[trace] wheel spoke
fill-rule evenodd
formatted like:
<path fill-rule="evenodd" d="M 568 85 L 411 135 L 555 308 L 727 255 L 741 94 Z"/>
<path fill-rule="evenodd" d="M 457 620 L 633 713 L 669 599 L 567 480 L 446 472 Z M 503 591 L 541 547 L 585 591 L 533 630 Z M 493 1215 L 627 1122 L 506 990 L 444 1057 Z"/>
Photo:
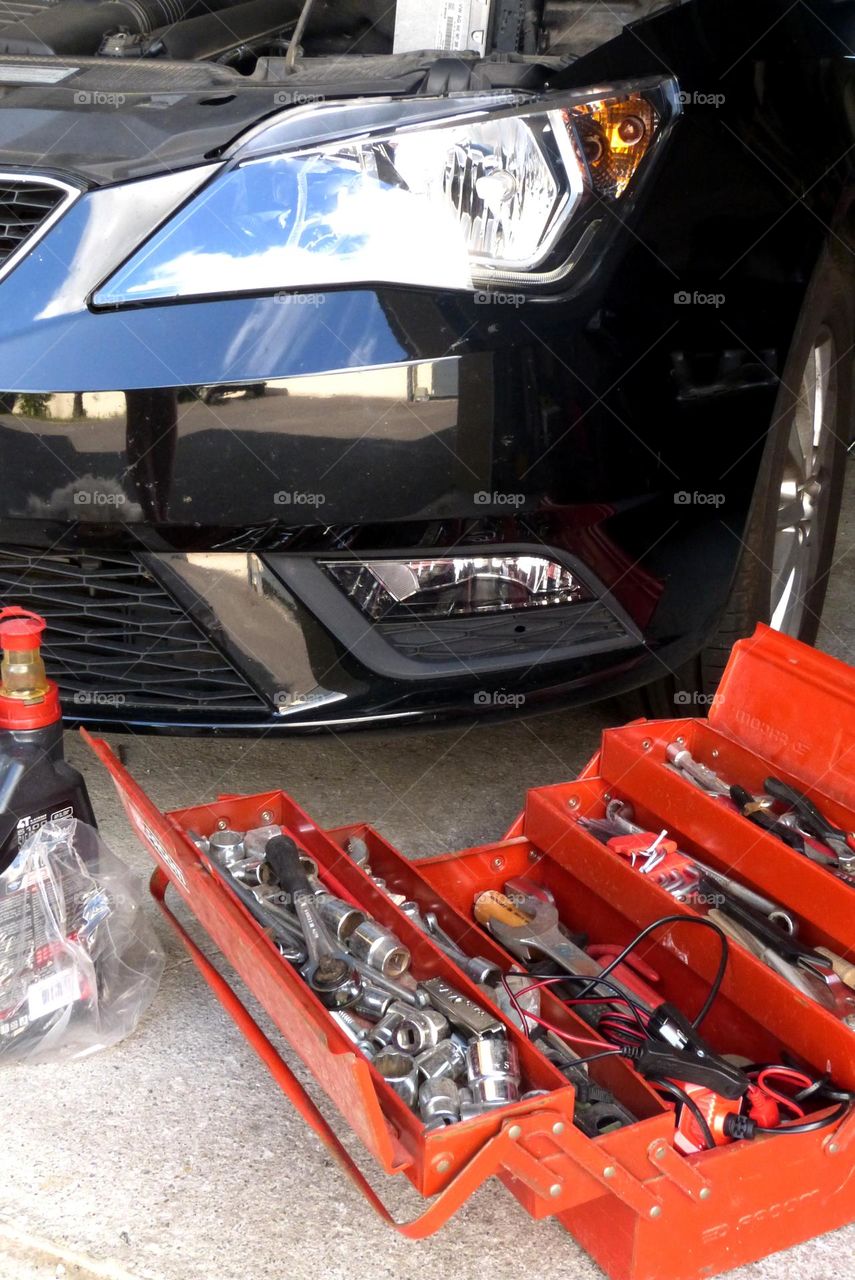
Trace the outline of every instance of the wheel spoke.
<path fill-rule="evenodd" d="M 800 634 L 806 609 L 804 597 L 813 584 L 820 547 L 823 513 L 823 467 L 833 442 L 834 402 L 834 344 L 830 334 L 825 333 L 815 343 L 806 361 L 793 414 L 780 486 L 772 570 L 770 613 L 773 627 L 794 635 Z"/>

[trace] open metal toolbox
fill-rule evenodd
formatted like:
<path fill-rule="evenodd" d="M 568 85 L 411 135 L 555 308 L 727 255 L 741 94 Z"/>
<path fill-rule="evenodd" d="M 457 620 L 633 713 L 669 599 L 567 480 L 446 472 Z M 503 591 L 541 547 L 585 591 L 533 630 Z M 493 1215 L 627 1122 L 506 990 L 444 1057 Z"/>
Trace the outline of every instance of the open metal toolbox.
<path fill-rule="evenodd" d="M 565 921 L 595 941 L 624 944 L 652 921 L 668 914 L 693 914 L 577 825 L 579 816 L 600 817 L 610 796 L 621 795 L 652 830 L 666 825 L 683 848 L 798 911 L 806 940 L 852 958 L 855 951 L 855 890 L 677 776 L 666 764 L 666 746 L 683 742 L 698 759 L 758 788 L 771 772 L 813 796 L 840 828 L 855 831 L 855 670 L 761 627 L 752 639 L 738 643 L 708 719 L 641 722 L 605 732 L 600 752 L 575 782 L 533 790 L 507 839 L 413 863 L 363 823 L 324 831 L 283 791 L 234 798 L 161 814 L 104 743 L 85 735 L 113 777 L 132 824 L 157 863 L 151 890 L 204 976 L 282 1088 L 378 1213 L 409 1238 L 421 1238 L 438 1229 L 485 1180 L 495 1175 L 534 1218 L 555 1216 L 615 1280 L 691 1280 L 736 1266 L 855 1220 L 855 1109 L 829 1128 L 739 1142 L 685 1157 L 674 1147 L 673 1113 L 623 1057 L 603 1058 L 588 1070 L 638 1117 L 635 1123 L 591 1139 L 574 1125 L 574 1089 L 547 1058 L 509 1022 L 527 1087 L 543 1094 L 430 1133 L 355 1047 L 186 833 L 279 824 L 315 859 L 332 893 L 359 904 L 396 933 L 411 952 L 419 977 L 442 976 L 484 1005 L 483 995 L 342 850 L 353 834 L 366 840 L 373 870 L 394 890 L 437 914 L 443 929 L 465 947 L 507 967 L 511 958 L 472 919 L 473 895 L 523 873 L 552 890 Z M 714 1048 L 768 1061 L 785 1048 L 847 1090 L 855 1090 L 855 1033 L 748 953 L 734 946 L 720 993 L 703 1025 Z M 164 901 L 171 884 L 385 1172 L 404 1175 L 431 1202 L 415 1221 L 397 1224 L 272 1044 Z M 650 937 L 642 955 L 658 973 L 662 992 L 687 1009 L 701 1007 L 719 957 L 713 933 L 674 924 Z M 545 990 L 543 1005 L 553 1023 L 591 1035 L 591 1027 Z"/>

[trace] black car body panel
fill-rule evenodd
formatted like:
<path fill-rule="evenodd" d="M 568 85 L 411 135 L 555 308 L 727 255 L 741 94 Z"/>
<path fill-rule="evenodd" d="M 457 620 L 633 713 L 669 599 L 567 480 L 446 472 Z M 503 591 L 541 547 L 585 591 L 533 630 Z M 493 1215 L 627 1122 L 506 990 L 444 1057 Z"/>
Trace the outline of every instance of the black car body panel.
<path fill-rule="evenodd" d="M 78 198 L 0 283 L 0 593 L 43 610 L 52 624 L 50 658 L 74 719 L 102 724 L 246 731 L 422 720 L 586 700 L 642 684 L 696 654 L 714 628 L 731 586 L 785 362 L 811 274 L 824 245 L 852 288 L 853 75 L 842 43 L 855 41 L 855 4 L 737 5 L 727 0 L 695 0 L 646 19 L 583 59 L 539 72 L 551 91 L 652 76 L 674 77 L 683 107 L 619 219 L 609 210 L 596 218 L 574 269 L 556 289 L 475 293 L 382 285 L 101 308 L 92 303 L 97 286 L 188 196 L 191 169 L 211 165 L 251 126 L 290 107 L 272 88 L 212 64 L 114 63 L 77 58 L 69 80 L 51 86 L 17 85 L 0 100 L 0 167 L 47 172 L 79 186 Z M 545 549 L 588 581 L 593 602 L 537 617 L 451 621 L 425 630 L 372 626 L 316 566 L 319 557 L 459 550 L 470 547 Z M 430 60 L 410 58 L 385 92 L 423 93 Z M 137 180 L 164 174 L 154 205 L 131 217 Z M 300 93 L 308 94 L 311 68 L 303 64 Z"/>

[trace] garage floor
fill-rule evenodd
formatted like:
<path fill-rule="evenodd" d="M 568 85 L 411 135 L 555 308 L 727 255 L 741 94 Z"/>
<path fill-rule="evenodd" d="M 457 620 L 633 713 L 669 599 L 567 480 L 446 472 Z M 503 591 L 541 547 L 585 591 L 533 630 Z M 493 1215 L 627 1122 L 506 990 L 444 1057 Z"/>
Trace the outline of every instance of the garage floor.
<path fill-rule="evenodd" d="M 87 1062 L 59 1067 L 3 1067 L 5 1131 L 0 1154 L 0 1280 L 92 1280 L 312 1280 L 356 1276 L 400 1280 L 419 1275 L 516 1280 L 523 1270 L 545 1280 L 599 1278 L 600 1272 L 556 1223 L 535 1224 L 495 1181 L 485 1186 L 444 1231 L 426 1243 L 409 1245 L 379 1223 L 272 1085 L 265 1071 L 210 995 L 159 919 L 155 922 L 169 959 L 159 996 L 130 1041 Z M 618 712 L 608 705 L 495 727 L 459 727 L 417 736 L 346 736 L 274 742 L 123 739 L 130 769 L 163 809 L 199 802 L 224 792 L 288 788 L 322 824 L 367 819 L 413 857 L 498 837 L 514 818 L 526 789 L 575 775 Z M 855 1226 L 732 1274 L 748 1280 L 830 1280 L 855 1274 Z M 852 663 L 855 659 L 855 477 L 852 470 L 821 646 Z M 71 736 L 68 754 L 87 774 L 104 837 L 142 875 L 150 870 L 148 858 L 133 838 L 104 773 Z M 378 1175 L 374 1180 L 399 1218 L 415 1216 L 421 1204 L 406 1183 Z"/>

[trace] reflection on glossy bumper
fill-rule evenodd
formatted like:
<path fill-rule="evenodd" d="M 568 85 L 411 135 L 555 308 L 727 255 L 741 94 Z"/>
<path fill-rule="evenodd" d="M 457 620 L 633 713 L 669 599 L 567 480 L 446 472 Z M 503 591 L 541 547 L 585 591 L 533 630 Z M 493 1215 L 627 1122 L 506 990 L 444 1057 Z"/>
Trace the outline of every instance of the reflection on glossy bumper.
<path fill-rule="evenodd" d="M 472 449 L 462 437 L 459 408 L 460 360 L 452 359 L 301 378 L 144 391 L 0 395 L 0 452 L 4 459 L 5 517 L 129 525 L 159 522 L 180 526 L 238 527 L 268 522 L 290 525 L 366 522 L 377 517 L 377 485 L 387 478 L 382 507 L 387 518 L 430 518 L 460 506 L 473 507 L 475 493 L 490 479 L 468 461 Z"/>

